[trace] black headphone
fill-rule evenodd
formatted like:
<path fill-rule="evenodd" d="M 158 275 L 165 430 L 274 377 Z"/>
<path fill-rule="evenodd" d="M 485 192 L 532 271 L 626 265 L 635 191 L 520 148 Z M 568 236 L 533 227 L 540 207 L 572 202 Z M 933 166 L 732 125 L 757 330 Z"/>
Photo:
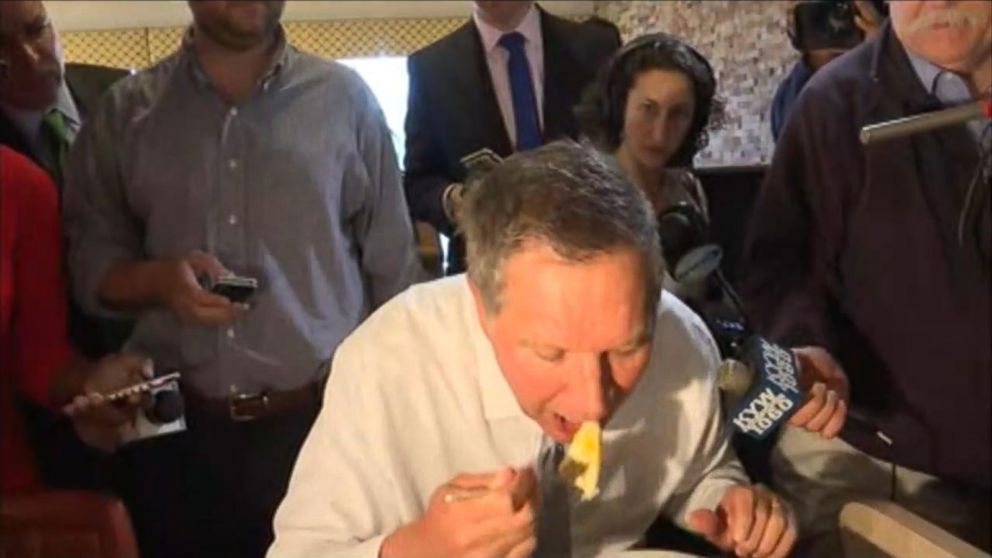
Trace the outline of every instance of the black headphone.
<path fill-rule="evenodd" d="M 705 70 L 715 89 L 715 74 L 708 60 L 694 48 L 687 43 L 668 34 L 659 32 L 637 37 L 618 50 L 608 64 L 605 70 L 606 91 L 600 100 L 601 105 L 599 109 L 609 137 L 618 137 L 623 130 L 624 109 L 628 91 L 617 91 L 623 86 L 629 87 L 633 84 L 621 84 L 617 76 L 626 62 L 634 53 L 648 49 L 686 53 Z M 689 77 L 695 82 L 694 76 Z"/>
<path fill-rule="evenodd" d="M 682 257 L 694 249 L 710 242 L 708 224 L 698 208 L 693 204 L 682 202 L 671 206 L 658 216 L 658 228 L 663 254 L 670 267 L 674 267 Z"/>

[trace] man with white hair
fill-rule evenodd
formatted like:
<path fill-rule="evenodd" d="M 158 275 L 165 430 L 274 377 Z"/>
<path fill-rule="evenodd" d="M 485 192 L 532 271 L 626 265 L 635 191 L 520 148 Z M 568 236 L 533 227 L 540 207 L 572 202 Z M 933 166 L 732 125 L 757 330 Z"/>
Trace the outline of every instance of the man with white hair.
<path fill-rule="evenodd" d="M 826 440 L 795 428 L 786 428 L 772 457 L 776 486 L 796 503 L 805 540 L 798 547 L 803 556 L 838 556 L 837 515 L 843 504 L 856 499 L 891 499 L 985 549 L 989 547 L 990 403 L 992 300 L 990 293 L 992 222 L 989 195 L 989 153 L 992 128 L 985 119 L 863 147 L 858 141 L 860 127 L 987 97 L 992 85 L 992 2 L 890 2 L 890 21 L 877 36 L 830 64 L 811 80 L 786 124 L 752 220 L 746 296 L 758 326 L 783 343 L 826 346 L 835 355 L 850 379 L 851 408 L 865 415 L 867 428 L 846 430 L 839 439 Z M 833 384 L 847 384 L 839 374 Z"/>

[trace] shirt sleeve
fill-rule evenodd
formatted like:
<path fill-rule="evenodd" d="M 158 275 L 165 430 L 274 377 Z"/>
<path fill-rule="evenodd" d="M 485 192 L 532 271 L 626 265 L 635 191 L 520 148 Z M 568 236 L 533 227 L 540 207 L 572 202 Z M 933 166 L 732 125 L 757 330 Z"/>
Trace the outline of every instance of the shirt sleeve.
<path fill-rule="evenodd" d="M 74 142 L 67 164 L 64 204 L 64 220 L 69 243 L 68 263 L 72 288 L 78 303 L 87 313 L 118 318 L 126 316 L 106 308 L 99 299 L 99 288 L 111 266 L 119 262 L 143 259 L 141 226 L 129 209 L 118 153 L 124 145 L 118 124 L 123 122 L 122 100 L 124 96 L 121 86 L 125 82 L 116 86 L 104 96 L 96 112 L 89 117 Z"/>
<path fill-rule="evenodd" d="M 359 84 L 357 105 L 358 109 L 357 121 L 358 147 L 369 183 L 369 195 L 359 218 L 357 234 L 362 267 L 370 287 L 373 306 L 377 307 L 414 283 L 426 278 L 415 248 L 415 237 L 402 187 L 401 177 L 390 133 L 381 109 L 373 94 L 360 78 L 356 78 Z"/>
<path fill-rule="evenodd" d="M 721 410 L 720 397 L 715 382 L 715 372 L 719 364 L 718 348 L 699 318 L 692 326 L 692 335 L 704 349 L 703 364 L 707 380 L 698 384 L 694 391 L 697 401 L 687 403 L 686 408 L 699 411 L 688 420 L 703 421 L 702 433 L 691 452 L 694 458 L 685 468 L 682 481 L 662 510 L 665 515 L 684 528 L 687 514 L 698 509 L 715 509 L 730 486 L 750 485 L 750 481 L 731 446 L 729 433 Z"/>
<path fill-rule="evenodd" d="M 365 375 L 364 363 L 346 342 L 336 353 L 325 391 L 322 409 L 299 454 L 285 497 L 274 517 L 275 542 L 268 552 L 268 558 L 377 558 L 383 541 L 390 532 L 403 523 L 397 511 L 402 505 L 393 480 L 398 473 L 390 470 L 389 443 L 396 432 L 388 427 L 382 404 L 368 384 L 357 380 Z"/>
<path fill-rule="evenodd" d="M 12 326 L 14 367 L 20 392 L 35 402 L 46 406 L 50 405 L 49 388 L 54 378 L 72 358 L 73 352 L 68 342 L 67 329 L 67 293 L 63 265 L 62 236 L 59 216 L 57 191 L 50 178 L 39 168 L 26 159 L 18 156 L 9 158 L 4 157 L 4 163 L 13 165 L 3 175 L 12 182 L 3 186 L 13 189 L 16 212 L 16 224 L 13 261 L 14 297 Z"/>

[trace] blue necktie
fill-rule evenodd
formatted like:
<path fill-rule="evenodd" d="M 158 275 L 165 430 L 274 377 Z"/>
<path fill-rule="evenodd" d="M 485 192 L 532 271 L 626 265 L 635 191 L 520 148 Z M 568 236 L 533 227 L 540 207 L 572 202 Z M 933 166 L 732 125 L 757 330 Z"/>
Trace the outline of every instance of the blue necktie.
<path fill-rule="evenodd" d="M 512 32 L 503 35 L 499 40 L 499 45 L 506 49 L 509 54 L 507 69 L 510 85 L 516 132 L 516 150 L 521 151 L 541 146 L 542 140 L 537 103 L 529 63 L 527 59 L 524 46 L 525 38 L 518 32 Z"/>

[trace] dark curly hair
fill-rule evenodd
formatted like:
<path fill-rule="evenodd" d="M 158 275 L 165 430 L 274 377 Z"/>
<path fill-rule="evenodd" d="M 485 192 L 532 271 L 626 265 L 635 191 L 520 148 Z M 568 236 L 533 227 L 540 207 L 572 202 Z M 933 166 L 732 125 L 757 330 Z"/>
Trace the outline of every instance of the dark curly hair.
<path fill-rule="evenodd" d="M 690 167 L 694 156 L 708 144 L 707 128 L 712 116 L 715 122 L 723 116 L 723 103 L 715 97 L 716 79 L 709 62 L 696 50 L 684 42 L 664 33 L 655 33 L 636 38 L 620 49 L 601 70 L 596 80 L 588 86 L 574 112 L 583 132 L 602 149 L 612 152 L 618 148 L 621 142 L 628 97 L 637 77 L 644 72 L 652 69 L 675 70 L 685 75 L 692 81 L 695 98 L 695 108 L 691 125 L 683 142 L 666 165 L 670 167 Z"/>

